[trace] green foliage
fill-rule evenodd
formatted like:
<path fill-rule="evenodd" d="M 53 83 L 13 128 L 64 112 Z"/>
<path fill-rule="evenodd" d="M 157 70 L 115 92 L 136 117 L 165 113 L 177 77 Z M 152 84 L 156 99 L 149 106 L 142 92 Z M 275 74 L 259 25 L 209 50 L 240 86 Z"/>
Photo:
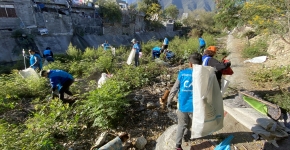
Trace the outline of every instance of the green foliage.
<path fill-rule="evenodd" d="M 273 33 L 278 34 L 276 33 L 283 35 L 289 31 L 288 23 L 289 17 L 290 16 L 286 14 L 289 12 L 289 1 L 281 0 L 252 0 L 254 1 L 245 2 L 244 6 L 241 10 L 241 17 L 245 24 L 255 27 L 257 31 L 260 31 Z"/>
<path fill-rule="evenodd" d="M 213 18 L 214 17 L 214 13 L 212 12 L 207 12 L 204 10 L 195 10 L 189 13 L 187 18 L 183 20 L 182 21 L 185 26 L 194 27 L 192 28 L 197 28 L 197 29 L 205 31 L 210 32 L 214 30 L 215 22 Z"/>
<path fill-rule="evenodd" d="M 104 72 L 106 72 L 106 70 L 111 70 L 112 64 L 113 56 L 111 51 L 103 51 L 103 55 L 99 57 L 96 61 L 96 67 L 99 71 Z"/>
<path fill-rule="evenodd" d="M 231 29 L 234 27 L 236 27 L 241 20 L 239 16 L 239 13 L 242 8 L 245 1 L 246 0 L 222 0 L 217 3 L 218 12 L 217 13 L 214 17 L 215 22 L 216 22 L 219 27 L 223 28 L 227 27 L 227 28 Z"/>
<path fill-rule="evenodd" d="M 278 67 L 279 66 L 271 68 L 267 68 L 259 69 L 258 71 L 250 73 L 252 74 L 252 77 L 250 78 L 252 81 L 263 82 L 271 82 L 280 84 L 281 83 L 289 83 L 290 81 L 288 75 L 290 71 L 290 66 L 284 66 Z"/>
<path fill-rule="evenodd" d="M 251 58 L 264 55 L 268 55 L 267 50 L 268 45 L 264 40 L 260 40 L 251 45 L 245 48 L 242 52 L 242 56 L 245 58 Z"/>
<path fill-rule="evenodd" d="M 117 125 L 118 121 L 122 116 L 124 112 L 129 105 L 129 101 L 124 98 L 129 94 L 128 89 L 129 88 L 127 83 L 123 81 L 112 80 L 108 80 L 101 88 L 91 91 L 87 101 L 86 104 L 87 110 L 90 118 L 94 119 L 94 124 L 92 125 L 102 128 L 106 128 L 113 127 Z"/>
<path fill-rule="evenodd" d="M 100 4 L 100 13 L 105 19 L 106 20 L 113 23 L 116 22 L 121 22 L 122 18 L 122 12 L 119 5 L 116 3 L 112 1 L 105 1 L 105 2 Z"/>
<path fill-rule="evenodd" d="M 270 95 L 272 96 L 268 95 L 266 96 L 267 100 L 278 105 L 281 108 L 285 110 L 287 111 L 285 112 L 289 112 L 290 110 L 290 96 L 289 92 L 281 91 L 283 92 L 274 95 Z"/>
<path fill-rule="evenodd" d="M 136 8 L 140 11 L 145 13 L 145 19 L 148 21 L 158 21 L 159 17 L 155 17 L 157 16 L 155 15 L 159 16 L 161 13 L 161 6 L 158 1 L 154 0 L 143 0 L 138 2 L 138 7 Z"/>
<path fill-rule="evenodd" d="M 171 18 L 173 19 L 177 19 L 179 12 L 178 8 L 176 7 L 177 6 L 172 4 L 166 8 L 165 7 L 165 11 L 164 9 L 166 15 Z"/>
<path fill-rule="evenodd" d="M 80 60 L 81 58 L 82 52 L 70 43 L 70 44 L 67 51 L 66 52 L 68 56 L 72 59 L 76 60 Z"/>
<path fill-rule="evenodd" d="M 99 49 L 91 48 L 87 47 L 84 52 L 82 56 L 83 59 L 97 59 L 100 54 L 99 55 L 100 50 Z"/>

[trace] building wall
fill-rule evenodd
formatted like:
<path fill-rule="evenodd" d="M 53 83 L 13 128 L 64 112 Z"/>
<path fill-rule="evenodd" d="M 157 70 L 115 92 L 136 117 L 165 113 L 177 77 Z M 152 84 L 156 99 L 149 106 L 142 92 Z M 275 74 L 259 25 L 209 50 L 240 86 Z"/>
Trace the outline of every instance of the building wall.
<path fill-rule="evenodd" d="M 34 17 L 30 17 L 33 16 L 33 9 L 32 4 L 30 0 L 9 0 L 11 1 L 5 0 L 5 3 L 4 1 L 0 1 L 0 5 L 3 5 L 8 4 L 14 5 L 16 11 L 17 17 L 18 18 L 11 18 L 1 17 L 0 20 L 0 27 L 1 29 L 5 28 L 9 28 L 16 29 L 20 27 L 25 27 L 30 26 L 35 24 L 35 22 Z"/>

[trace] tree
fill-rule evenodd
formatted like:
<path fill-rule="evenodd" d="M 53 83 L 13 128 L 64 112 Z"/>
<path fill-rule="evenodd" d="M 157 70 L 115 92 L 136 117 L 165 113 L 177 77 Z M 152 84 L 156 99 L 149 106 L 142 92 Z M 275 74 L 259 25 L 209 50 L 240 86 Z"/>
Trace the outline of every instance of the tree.
<path fill-rule="evenodd" d="M 246 2 L 244 6 L 241 10 L 241 18 L 244 22 L 244 23 L 253 27 L 258 31 L 263 31 L 265 34 L 265 31 L 269 33 L 275 34 L 279 34 L 282 39 L 283 40 L 290 45 L 290 41 L 288 40 L 284 37 L 285 33 L 289 33 L 290 29 L 290 16 L 289 1 L 287 0 L 251 0 L 253 1 Z"/>
<path fill-rule="evenodd" d="M 173 19 L 177 19 L 179 12 L 178 7 L 177 9 L 176 5 L 171 4 L 171 5 L 167 7 L 164 11 L 165 11 L 165 15 L 168 16 Z"/>
<path fill-rule="evenodd" d="M 159 20 L 159 17 L 161 13 L 161 6 L 158 1 L 159 0 L 143 0 L 139 2 L 138 3 L 137 10 L 145 13 L 145 19 L 149 21 L 149 20 L 153 20 L 155 21 Z"/>
<path fill-rule="evenodd" d="M 198 28 L 198 29 L 211 32 L 212 31 L 214 26 L 215 26 L 215 22 L 213 18 L 214 17 L 214 13 L 212 12 L 208 12 L 202 9 L 197 9 L 199 10 L 195 10 L 189 13 L 187 18 L 182 21 L 184 25 L 191 27 Z"/>
<path fill-rule="evenodd" d="M 236 26 L 240 22 L 239 13 L 242 8 L 244 3 L 247 0 L 218 0 L 217 2 L 216 0 L 217 13 L 214 18 L 218 26 L 219 26 L 222 28 L 226 27 L 228 28 L 232 28 Z"/>
<path fill-rule="evenodd" d="M 100 1 L 99 4 L 101 17 L 102 15 L 104 19 L 110 22 L 121 22 L 122 18 L 122 12 L 119 5 L 116 3 L 112 1 L 105 1 L 105 2 L 102 0 L 98 0 Z"/>

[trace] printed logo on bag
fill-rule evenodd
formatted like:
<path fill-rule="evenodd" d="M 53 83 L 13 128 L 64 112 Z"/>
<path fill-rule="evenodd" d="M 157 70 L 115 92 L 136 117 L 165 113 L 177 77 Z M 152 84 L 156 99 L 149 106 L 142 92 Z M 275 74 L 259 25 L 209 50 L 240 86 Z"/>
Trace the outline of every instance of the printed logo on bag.
<path fill-rule="evenodd" d="M 184 87 L 186 88 L 190 88 L 192 86 L 192 82 L 191 84 L 187 79 L 184 83 Z"/>

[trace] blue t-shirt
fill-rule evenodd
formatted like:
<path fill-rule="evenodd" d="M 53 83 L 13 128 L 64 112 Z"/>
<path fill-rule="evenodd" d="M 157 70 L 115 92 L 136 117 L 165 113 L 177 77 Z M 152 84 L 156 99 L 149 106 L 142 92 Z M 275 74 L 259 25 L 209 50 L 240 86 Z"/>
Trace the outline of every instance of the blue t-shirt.
<path fill-rule="evenodd" d="M 205 46 L 206 44 L 203 38 L 199 38 L 199 45 L 201 46 Z"/>
<path fill-rule="evenodd" d="M 140 47 L 138 43 L 136 43 L 133 45 L 133 49 L 136 49 L 136 53 L 139 53 L 140 49 Z"/>
<path fill-rule="evenodd" d="M 178 75 L 178 80 L 180 81 L 179 94 L 178 92 L 179 110 L 182 112 L 192 112 L 194 111 L 193 106 L 193 89 L 192 76 L 193 70 L 192 68 L 188 68 L 188 69 L 181 70 Z"/>
<path fill-rule="evenodd" d="M 71 79 L 72 81 L 73 77 L 71 74 L 70 74 L 62 70 L 50 70 L 48 74 L 48 78 L 50 79 L 50 83 L 52 87 L 53 88 L 59 87 L 58 88 L 59 90 L 66 81 Z"/>
<path fill-rule="evenodd" d="M 163 43 L 164 45 L 168 45 L 169 44 L 169 40 L 166 38 L 165 38 Z"/>

